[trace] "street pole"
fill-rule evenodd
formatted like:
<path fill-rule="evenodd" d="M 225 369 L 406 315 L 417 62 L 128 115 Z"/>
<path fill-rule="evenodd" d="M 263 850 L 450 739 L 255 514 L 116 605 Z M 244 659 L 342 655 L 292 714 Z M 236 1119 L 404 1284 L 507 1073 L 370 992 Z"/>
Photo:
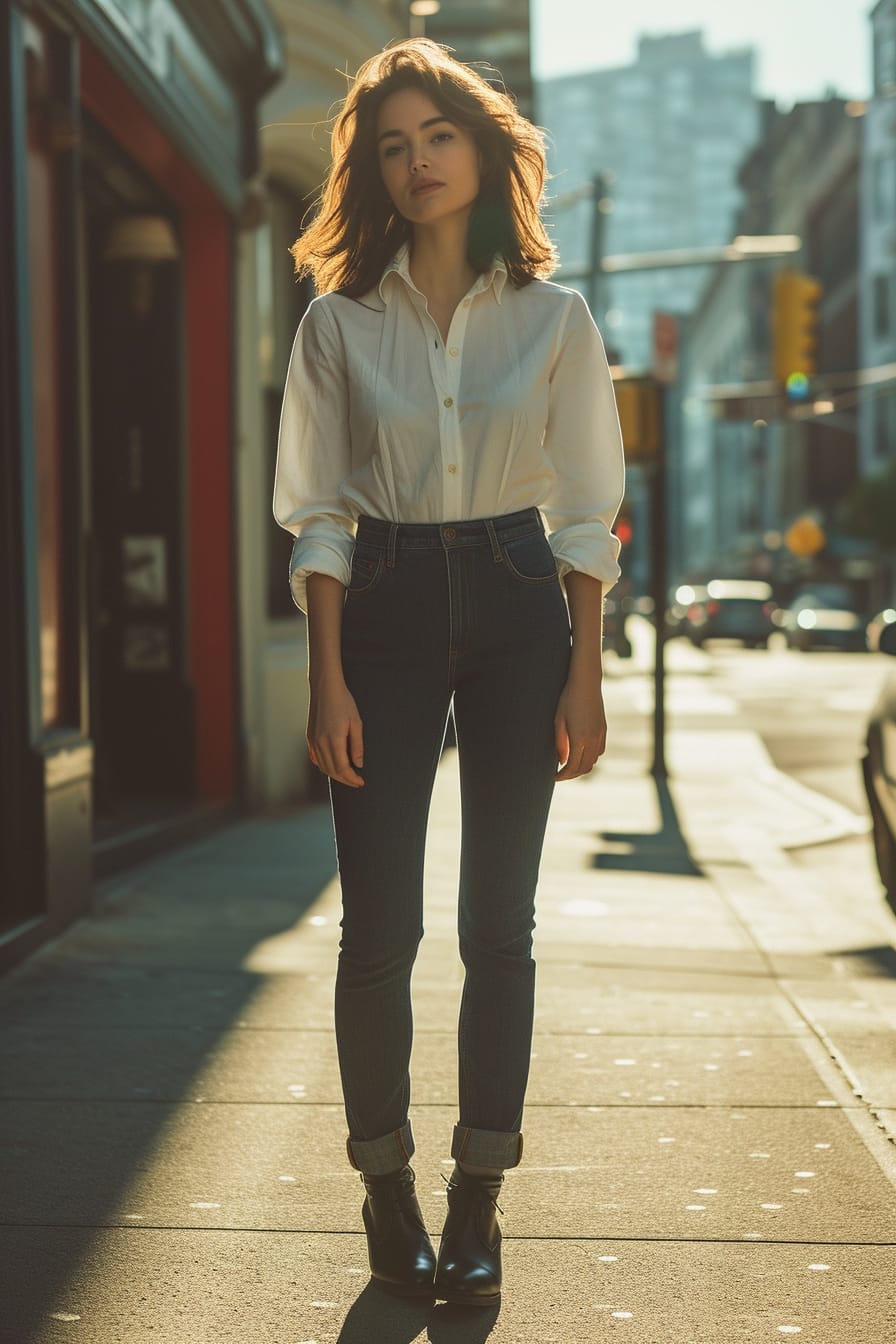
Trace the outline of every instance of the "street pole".
<path fill-rule="evenodd" d="M 667 568 L 667 516 L 668 478 L 666 432 L 666 388 L 658 384 L 656 391 L 659 418 L 657 450 L 652 469 L 650 501 L 651 523 L 650 554 L 651 592 L 654 614 L 655 636 L 654 691 L 654 750 L 651 773 L 658 780 L 666 778 L 667 770 L 665 749 L 666 735 L 665 670 Z"/>
<path fill-rule="evenodd" d="M 590 310 L 599 328 L 603 329 L 603 313 L 602 309 L 604 285 L 603 274 L 604 241 L 605 229 L 605 213 L 601 207 L 608 191 L 608 178 L 599 172 L 593 175 L 591 181 L 591 194 L 592 208 L 589 241 L 588 288 L 587 298 Z"/>

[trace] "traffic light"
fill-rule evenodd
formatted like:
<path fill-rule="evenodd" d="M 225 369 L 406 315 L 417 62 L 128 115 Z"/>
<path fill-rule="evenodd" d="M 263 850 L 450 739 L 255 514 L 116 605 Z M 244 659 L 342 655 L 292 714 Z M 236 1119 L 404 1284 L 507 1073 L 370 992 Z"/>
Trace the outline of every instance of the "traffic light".
<path fill-rule="evenodd" d="M 810 276 L 792 270 L 780 270 L 774 278 L 772 324 L 773 346 L 773 371 L 775 380 L 790 387 L 808 390 L 804 379 L 815 373 L 818 321 L 817 305 L 822 293 L 822 285 Z"/>
<path fill-rule="evenodd" d="M 647 462 L 653 460 L 659 451 L 661 431 L 660 390 L 653 380 L 643 377 L 627 377 L 613 381 L 626 459 L 632 462 Z"/>
<path fill-rule="evenodd" d="M 630 543 L 633 535 L 633 530 L 630 518 L 624 514 L 620 514 L 617 518 L 614 525 L 613 530 L 620 543 L 624 546 Z"/>

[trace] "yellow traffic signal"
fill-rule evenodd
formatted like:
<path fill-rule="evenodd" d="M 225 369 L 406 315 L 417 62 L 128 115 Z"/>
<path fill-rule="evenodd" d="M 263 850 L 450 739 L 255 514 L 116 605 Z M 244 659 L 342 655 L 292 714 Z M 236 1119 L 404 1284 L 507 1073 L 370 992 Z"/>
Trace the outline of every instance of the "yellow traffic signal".
<path fill-rule="evenodd" d="M 660 389 L 652 380 L 642 377 L 615 379 L 614 387 L 626 459 L 632 462 L 653 460 L 660 448 Z"/>
<path fill-rule="evenodd" d="M 810 276 L 791 270 L 777 271 L 774 280 L 772 324 L 773 346 L 773 371 L 776 381 L 786 385 L 793 375 L 810 375 L 815 372 L 818 322 L 817 306 L 822 293 L 822 285 Z"/>

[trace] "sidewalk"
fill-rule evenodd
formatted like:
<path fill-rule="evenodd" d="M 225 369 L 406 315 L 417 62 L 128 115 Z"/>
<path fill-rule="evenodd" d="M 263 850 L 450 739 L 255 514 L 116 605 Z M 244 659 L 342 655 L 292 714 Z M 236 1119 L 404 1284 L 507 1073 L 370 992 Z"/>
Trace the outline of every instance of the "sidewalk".
<path fill-rule="evenodd" d="M 787 854 L 787 832 L 804 824 L 807 798 L 743 779 L 751 735 L 671 734 L 672 792 L 659 791 L 624 744 L 591 778 L 558 788 L 543 864 L 537 940 L 538 1008 L 523 1165 L 505 1180 L 505 1298 L 500 1312 L 402 1304 L 368 1289 L 358 1176 L 348 1169 L 330 1012 L 339 907 L 327 810 L 244 822 L 97 890 L 93 915 L 0 982 L 3 1304 L 0 1339 L 20 1344 L 76 1340 L 91 1344 L 485 1344 L 586 1344 L 616 1337 L 644 1344 L 734 1344 L 797 1337 L 807 1344 L 890 1344 L 896 1336 L 896 925 L 881 901 L 844 903 L 837 884 L 801 871 Z M 447 752 L 439 774 L 430 830 L 426 935 L 415 975 L 415 1161 L 422 1206 L 435 1235 L 442 1221 L 455 1088 L 454 1024 L 461 979 L 455 944 L 455 754 Z"/>

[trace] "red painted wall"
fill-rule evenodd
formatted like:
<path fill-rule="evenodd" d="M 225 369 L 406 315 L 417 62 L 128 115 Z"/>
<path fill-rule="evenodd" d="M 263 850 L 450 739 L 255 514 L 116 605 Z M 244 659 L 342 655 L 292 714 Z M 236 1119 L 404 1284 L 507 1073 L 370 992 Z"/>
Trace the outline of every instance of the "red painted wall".
<path fill-rule="evenodd" d="M 96 50 L 83 40 L 80 47 L 80 94 L 81 102 L 181 210 L 185 296 L 185 326 L 188 522 L 188 589 L 191 675 L 195 689 L 198 789 L 203 800 L 228 799 L 235 793 L 236 692 L 233 655 L 234 541 L 232 534 L 231 396 L 232 374 L 232 220 L 226 209 Z"/>

